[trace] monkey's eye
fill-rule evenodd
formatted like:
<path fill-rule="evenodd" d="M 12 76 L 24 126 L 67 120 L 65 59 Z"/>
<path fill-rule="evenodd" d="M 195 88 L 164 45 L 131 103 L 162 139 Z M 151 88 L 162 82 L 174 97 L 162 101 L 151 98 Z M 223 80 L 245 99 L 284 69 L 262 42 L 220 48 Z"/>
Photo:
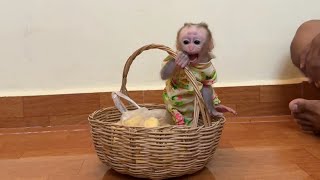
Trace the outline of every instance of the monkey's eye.
<path fill-rule="evenodd" d="M 183 44 L 187 45 L 188 44 L 191 42 L 188 40 L 183 40 Z"/>
<path fill-rule="evenodd" d="M 198 45 L 202 42 L 200 40 L 196 40 L 195 39 L 194 44 Z"/>

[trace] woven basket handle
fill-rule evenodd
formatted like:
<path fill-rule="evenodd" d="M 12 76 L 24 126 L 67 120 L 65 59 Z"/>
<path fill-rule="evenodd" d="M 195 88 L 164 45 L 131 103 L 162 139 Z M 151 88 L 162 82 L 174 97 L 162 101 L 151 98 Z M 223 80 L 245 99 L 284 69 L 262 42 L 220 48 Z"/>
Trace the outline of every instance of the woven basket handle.
<path fill-rule="evenodd" d="M 188 79 L 192 84 L 196 94 L 194 110 L 195 114 L 193 121 L 193 126 L 197 126 L 198 119 L 198 115 L 196 115 L 196 112 L 197 113 L 201 112 L 203 121 L 205 126 L 210 126 L 211 124 L 211 118 L 208 112 L 208 110 L 205 104 L 200 90 L 197 85 L 197 82 L 194 76 L 187 66 L 184 70 L 186 74 Z M 141 54 L 144 50 L 145 51 L 152 49 L 157 49 L 165 51 L 171 56 L 175 59 L 177 55 L 176 54 L 172 49 L 166 46 L 158 44 L 151 44 L 142 47 L 135 51 L 128 59 L 124 67 L 123 74 L 122 84 L 121 88 L 121 92 L 126 95 L 128 95 L 127 88 L 126 89 L 127 79 L 128 73 L 131 65 L 137 56 Z"/>

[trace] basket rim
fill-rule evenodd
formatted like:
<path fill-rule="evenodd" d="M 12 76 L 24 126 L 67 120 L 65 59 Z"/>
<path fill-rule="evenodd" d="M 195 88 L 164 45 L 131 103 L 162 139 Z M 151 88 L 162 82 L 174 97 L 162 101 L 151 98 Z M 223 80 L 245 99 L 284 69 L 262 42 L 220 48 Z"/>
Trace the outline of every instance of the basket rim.
<path fill-rule="evenodd" d="M 222 117 L 215 121 L 211 122 L 209 126 L 205 126 L 204 124 L 199 126 L 193 127 L 185 125 L 168 125 L 157 127 L 148 128 L 144 127 L 126 126 L 120 124 L 116 124 L 116 122 L 107 122 L 99 120 L 94 118 L 98 113 L 102 113 L 104 111 L 113 110 L 118 109 L 114 106 L 111 106 L 107 107 L 101 108 L 91 113 L 88 117 L 88 121 L 90 122 L 90 127 L 91 125 L 92 127 L 91 122 L 100 123 L 98 124 L 117 126 L 123 128 L 134 130 L 147 130 L 145 129 L 152 130 L 159 130 L 161 129 L 170 127 L 172 129 L 180 129 L 184 128 L 190 130 L 197 130 L 205 128 L 212 128 L 217 126 L 220 124 L 224 124 L 226 121 L 226 117 Z M 162 104 L 146 103 L 144 104 L 143 103 L 138 105 L 164 105 Z"/>

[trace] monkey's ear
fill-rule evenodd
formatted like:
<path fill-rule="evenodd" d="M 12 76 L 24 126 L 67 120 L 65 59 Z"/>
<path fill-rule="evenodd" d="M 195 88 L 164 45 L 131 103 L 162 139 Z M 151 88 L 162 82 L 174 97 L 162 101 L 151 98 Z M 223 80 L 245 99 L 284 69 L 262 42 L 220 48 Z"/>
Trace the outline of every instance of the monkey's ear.
<path fill-rule="evenodd" d="M 183 26 L 184 27 L 191 26 L 193 24 L 189 22 L 185 22 Z"/>
<path fill-rule="evenodd" d="M 213 39 L 210 39 L 208 43 L 208 47 L 209 51 L 211 51 L 215 48 L 214 47 Z"/>
<path fill-rule="evenodd" d="M 199 24 L 201 27 L 208 28 L 208 24 L 204 22 L 200 22 Z"/>
<path fill-rule="evenodd" d="M 182 49 L 181 45 L 178 39 L 176 41 L 176 50 L 177 50 L 181 51 Z"/>
<path fill-rule="evenodd" d="M 209 52 L 209 56 L 211 59 L 215 59 L 217 57 L 211 52 Z"/>
<path fill-rule="evenodd" d="M 176 50 L 181 50 L 181 45 L 180 47 L 179 43 L 176 43 Z"/>

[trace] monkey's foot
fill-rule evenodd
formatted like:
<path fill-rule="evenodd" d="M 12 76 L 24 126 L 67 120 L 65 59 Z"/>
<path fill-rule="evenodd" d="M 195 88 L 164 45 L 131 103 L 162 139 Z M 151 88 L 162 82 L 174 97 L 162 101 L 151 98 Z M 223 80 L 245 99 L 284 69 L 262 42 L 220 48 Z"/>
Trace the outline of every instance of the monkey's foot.
<path fill-rule="evenodd" d="M 233 109 L 227 106 L 220 104 L 218 105 L 216 105 L 215 108 L 218 112 L 224 113 L 228 112 L 233 114 L 236 115 L 237 115 L 237 112 Z"/>

